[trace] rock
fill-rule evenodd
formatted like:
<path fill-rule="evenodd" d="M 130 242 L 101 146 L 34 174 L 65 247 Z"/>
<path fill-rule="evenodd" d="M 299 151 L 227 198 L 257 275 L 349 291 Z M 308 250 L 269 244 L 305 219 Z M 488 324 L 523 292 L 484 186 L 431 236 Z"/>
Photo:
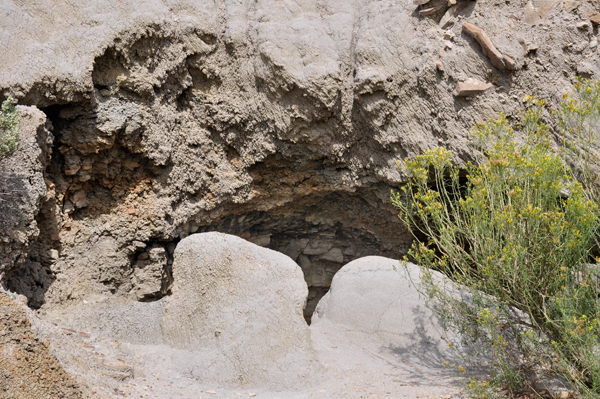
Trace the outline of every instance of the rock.
<path fill-rule="evenodd" d="M 165 342 L 176 348 L 196 351 L 196 358 L 180 359 L 211 367 L 203 367 L 202 380 L 229 386 L 265 386 L 281 389 L 295 389 L 314 382 L 320 369 L 310 342 L 310 333 L 302 315 L 308 292 L 300 267 L 285 255 L 250 243 L 240 238 L 219 233 L 204 233 L 192 235 L 182 240 L 176 248 L 173 266 L 174 281 L 173 294 L 167 298 L 162 323 Z"/>
<path fill-rule="evenodd" d="M 261 235 L 254 237 L 253 237 L 248 241 L 250 241 L 255 244 L 262 247 L 266 247 L 270 244 L 271 240 L 271 235 L 269 234 L 265 234 L 267 235 Z"/>
<path fill-rule="evenodd" d="M 449 8 L 441 19 L 439 23 L 439 26 L 443 29 L 455 23 L 455 17 L 457 13 L 459 8 L 458 4 L 455 4 Z"/>
<path fill-rule="evenodd" d="M 328 260 L 339 263 L 343 263 L 344 259 L 341 248 L 333 248 L 328 251 L 328 252 L 321 256 L 322 259 L 327 260 Z"/>
<path fill-rule="evenodd" d="M 75 192 L 72 198 L 72 202 L 75 207 L 78 208 L 83 208 L 87 206 L 88 204 L 86 193 L 84 190 L 78 190 L 80 191 Z"/>
<path fill-rule="evenodd" d="M 15 162 L 13 171 L 28 175 L 35 163 L 35 178 L 18 176 L 28 193 L 15 202 L 0 203 L 2 217 L 21 215 L 0 226 L 0 262 L 8 264 L 6 276 L 39 304 L 50 308 L 109 292 L 120 298 L 132 295 L 138 250 L 132 242 L 158 243 L 172 249 L 184 235 L 198 231 L 219 231 L 246 237 L 271 234 L 268 246 L 297 259 L 306 247 L 288 245 L 292 239 L 331 242 L 320 248 L 306 249 L 314 268 L 320 267 L 318 258 L 334 247 L 345 248 L 352 242 L 357 248 L 346 260 L 373 253 L 398 258 L 409 249 L 412 237 L 395 216 L 388 199 L 390 190 L 405 183 L 405 177 L 395 166 L 400 154 L 416 155 L 437 144 L 441 134 L 448 149 L 466 160 L 476 156 L 462 138 L 474 120 L 488 120 L 500 112 L 509 114 L 526 94 L 556 100 L 556 87 L 571 87 L 578 63 L 598 64 L 598 57 L 588 57 L 588 43 L 572 32 L 576 21 L 562 12 L 552 24 L 510 24 L 527 6 L 519 2 L 488 3 L 458 2 L 443 15 L 442 25 L 459 22 L 462 14 L 480 22 L 500 53 L 510 55 L 518 66 L 524 61 L 516 36 L 527 42 L 554 43 L 535 52 L 545 67 L 529 67 L 510 88 L 511 94 L 503 103 L 496 91 L 480 98 L 481 104 L 461 110 L 461 118 L 454 118 L 454 85 L 470 76 L 485 76 L 488 61 L 457 36 L 450 52 L 441 51 L 443 30 L 400 2 L 329 0 L 324 8 L 310 0 L 295 1 L 291 10 L 281 1 L 228 2 L 226 8 L 215 2 L 180 0 L 172 7 L 163 0 L 89 0 L 83 8 L 72 2 L 1 3 L 0 12 L 5 57 L 0 57 L 0 92 L 30 106 L 37 126 L 23 118 L 22 134 L 34 136 L 39 127 L 48 141 L 51 129 L 56 136 L 51 162 L 48 144 L 36 146 L 47 156 L 42 163 L 27 143 L 6 162 Z M 91 254 L 99 254 L 98 237 L 112 237 L 116 242 L 98 263 Z M 567 49 L 570 68 L 564 65 L 563 45 L 578 40 L 585 45 L 581 53 Z M 73 204 L 73 194 L 85 191 L 87 206 Z M 440 79 L 435 59 L 441 59 L 449 79 Z M 544 19 L 542 8 L 551 2 L 534 2 L 533 11 Z M 49 249 L 60 249 L 58 259 L 44 258 Z M 418 8 L 446 6 L 448 1 L 437 1 Z M 579 69 L 593 72 L 593 65 L 585 65 Z M 323 237 L 335 230 L 336 238 Z"/>
<path fill-rule="evenodd" d="M 585 21 L 583 21 L 576 24 L 577 29 L 581 29 L 583 30 L 588 28 L 589 27 L 589 23 Z"/>
<path fill-rule="evenodd" d="M 136 250 L 142 250 L 146 248 L 146 244 L 145 243 L 140 241 L 134 240 L 132 243 L 132 244 Z"/>
<path fill-rule="evenodd" d="M 434 14 L 444 9 L 446 7 L 442 6 L 435 6 L 437 7 L 433 7 L 425 9 L 419 10 L 419 14 L 423 16 L 426 16 Z"/>
<path fill-rule="evenodd" d="M 329 292 L 320 300 L 312 320 L 311 329 L 314 333 L 339 334 L 353 336 L 355 340 L 364 336 L 365 342 L 374 342 L 379 347 L 385 347 L 396 353 L 401 353 L 406 362 L 425 363 L 434 357 L 439 364 L 445 360 L 451 361 L 455 356 L 448 348 L 446 337 L 450 336 L 433 313 L 427 306 L 414 284 L 418 284 L 421 269 L 413 264 L 407 264 L 407 270 L 397 260 L 374 256 L 368 256 L 348 263 L 334 276 Z"/>
<path fill-rule="evenodd" d="M 314 239 L 304 248 L 303 253 L 306 255 L 321 255 L 326 253 L 333 247 L 333 243 L 329 241 L 325 241 L 317 239 Z"/>
<path fill-rule="evenodd" d="M 586 9 L 586 14 L 587 12 L 588 17 L 592 23 L 592 24 L 597 25 L 599 25 L 600 23 L 600 13 L 590 9 Z"/>
<path fill-rule="evenodd" d="M 20 145 L 10 157 L 0 158 L 0 285 L 4 284 L 1 275 L 7 278 L 26 260 L 31 244 L 38 238 L 39 228 L 36 218 L 39 214 L 41 205 L 46 199 L 48 194 L 44 171 L 50 160 L 53 136 L 44 113 L 33 107 L 17 106 L 20 117 Z"/>
<path fill-rule="evenodd" d="M 445 72 L 444 71 L 443 63 L 439 60 L 436 60 L 436 65 L 437 69 L 441 72 Z"/>
<path fill-rule="evenodd" d="M 444 39 L 446 40 L 450 40 L 454 39 L 455 35 L 453 31 L 449 30 L 448 30 L 444 32 Z"/>
<path fill-rule="evenodd" d="M 514 70 L 515 64 L 511 58 L 503 56 L 495 47 L 490 39 L 483 30 L 470 23 L 464 23 L 462 27 L 463 32 L 467 33 L 478 41 L 482 48 L 483 53 L 488 57 L 493 65 L 502 70 Z"/>
<path fill-rule="evenodd" d="M 573 387 L 571 383 L 560 376 L 544 374 L 532 372 L 527 377 L 531 382 L 531 387 L 537 392 L 546 394 L 553 398 L 557 398 L 566 399 L 574 396 Z"/>
<path fill-rule="evenodd" d="M 167 262 L 168 261 L 166 251 L 162 246 L 155 245 L 146 252 L 139 255 L 133 272 L 132 279 L 133 288 L 132 291 L 138 300 L 146 300 L 158 297 L 166 291 L 166 286 L 168 282 L 166 274 Z"/>
<path fill-rule="evenodd" d="M 479 93 L 484 91 L 488 89 L 494 85 L 489 83 L 482 82 L 476 79 L 472 78 L 468 78 L 463 82 L 459 82 L 456 86 L 455 91 L 454 89 L 453 95 L 457 97 L 464 97 Z"/>

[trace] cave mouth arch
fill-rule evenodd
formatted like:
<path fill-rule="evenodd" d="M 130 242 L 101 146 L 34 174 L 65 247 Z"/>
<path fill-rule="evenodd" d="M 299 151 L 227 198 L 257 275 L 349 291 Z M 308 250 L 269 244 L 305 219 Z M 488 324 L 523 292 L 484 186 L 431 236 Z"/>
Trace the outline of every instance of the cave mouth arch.
<path fill-rule="evenodd" d="M 335 273 L 348 263 L 361 257 L 373 255 L 383 256 L 397 259 L 406 254 L 412 242 L 412 236 L 403 226 L 389 202 L 378 199 L 376 193 L 381 191 L 383 187 L 370 187 L 351 192 L 332 192 L 325 195 L 318 195 L 299 198 L 282 206 L 265 211 L 252 211 L 238 214 L 233 213 L 207 225 L 193 228 L 194 232 L 216 231 L 238 236 L 256 244 L 285 254 L 295 261 L 302 269 L 309 291 L 304 317 L 309 322 L 318 302 L 328 291 Z"/>
<path fill-rule="evenodd" d="M 150 132 L 162 131 L 161 120 L 140 119 L 139 111 L 145 104 L 128 93 L 102 95 L 101 87 L 94 94 L 100 102 L 57 105 L 44 107 L 54 138 L 51 159 L 43 174 L 52 195 L 41 206 L 35 221 L 41 233 L 31 247 L 25 263 L 8 278 L 8 288 L 28 297 L 31 307 L 41 308 L 44 304 L 81 299 L 90 292 L 105 292 L 142 301 L 156 301 L 171 293 L 173 252 L 179 240 L 193 233 L 215 231 L 235 235 L 261 246 L 286 254 L 301 267 L 310 290 L 304 315 L 309 322 L 318 301 L 328 290 L 334 275 L 345 264 L 360 257 L 376 255 L 398 259 L 407 253 L 413 238 L 402 224 L 390 202 L 390 190 L 399 188 L 388 184 L 365 165 L 354 167 L 301 144 L 280 141 L 270 155 L 244 155 L 244 144 L 228 141 L 229 134 L 238 128 L 232 127 L 219 131 L 201 124 L 199 118 L 177 111 L 172 114 L 194 123 L 192 127 L 173 124 L 171 158 L 163 162 L 147 142 Z M 86 286 L 77 292 L 70 285 Z"/>

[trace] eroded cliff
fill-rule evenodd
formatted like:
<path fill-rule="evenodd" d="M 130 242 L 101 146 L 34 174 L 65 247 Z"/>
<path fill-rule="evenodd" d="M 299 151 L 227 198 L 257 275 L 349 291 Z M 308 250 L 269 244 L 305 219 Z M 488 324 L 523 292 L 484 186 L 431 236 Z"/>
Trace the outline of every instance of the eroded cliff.
<path fill-rule="evenodd" d="M 63 304 L 102 292 L 147 302 L 169 294 L 173 251 L 177 242 L 193 232 L 214 231 L 229 232 L 289 255 L 301 265 L 310 289 L 307 318 L 329 286 L 334 273 L 345 263 L 364 255 L 402 256 L 412 240 L 388 203 L 389 191 L 400 186 L 404 178 L 396 163 L 440 144 L 453 151 L 459 164 L 476 158 L 467 145 L 470 126 L 502 112 L 514 116 L 525 94 L 534 94 L 556 104 L 578 75 L 593 77 L 598 73 L 597 25 L 590 18 L 598 9 L 598 3 L 563 1 L 484 1 L 450 4 L 436 0 L 420 7 L 409 1 L 132 1 L 97 0 L 79 6 L 58 0 L 44 3 L 22 1 L 0 4 L 6 28 L 1 34 L 7 56 L 0 59 L 0 90 L 32 108 L 23 108 L 22 137 L 37 137 L 15 157 L 1 162 L 20 184 L 27 181 L 16 212 L 10 201 L 2 202 L 2 269 L 9 288 L 27 296 L 31 306 Z M 505 69 L 462 27 L 466 21 L 484 30 L 500 55 L 512 61 Z M 455 87 L 471 78 L 494 86 L 469 97 Z"/>

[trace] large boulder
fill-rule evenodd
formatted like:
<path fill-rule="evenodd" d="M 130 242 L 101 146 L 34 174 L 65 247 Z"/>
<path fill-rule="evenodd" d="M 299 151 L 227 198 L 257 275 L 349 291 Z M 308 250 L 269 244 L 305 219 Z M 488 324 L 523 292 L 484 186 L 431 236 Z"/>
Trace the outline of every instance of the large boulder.
<path fill-rule="evenodd" d="M 315 334 L 327 334 L 341 340 L 343 335 L 351 335 L 355 341 L 361 339 L 366 347 L 369 343 L 376 349 L 383 347 L 390 352 L 401 356 L 403 360 L 417 364 L 438 367 L 445 361 L 456 361 L 456 354 L 449 349 L 448 332 L 426 302 L 424 297 L 419 293 L 422 270 L 419 266 L 410 263 L 402 264 L 400 261 L 376 256 L 370 256 L 355 260 L 344 266 L 334 277 L 330 290 L 318 304 L 311 328 Z"/>
<path fill-rule="evenodd" d="M 193 235 L 181 241 L 176 249 L 173 270 L 175 283 L 172 296 L 166 302 L 162 323 L 166 343 L 177 348 L 204 352 L 206 357 L 205 379 L 225 385 L 260 385 L 287 389 L 299 387 L 313 381 L 319 366 L 310 343 L 310 332 L 302 314 L 308 292 L 300 267 L 286 255 L 254 245 L 240 238 L 219 233 L 206 233 Z"/>

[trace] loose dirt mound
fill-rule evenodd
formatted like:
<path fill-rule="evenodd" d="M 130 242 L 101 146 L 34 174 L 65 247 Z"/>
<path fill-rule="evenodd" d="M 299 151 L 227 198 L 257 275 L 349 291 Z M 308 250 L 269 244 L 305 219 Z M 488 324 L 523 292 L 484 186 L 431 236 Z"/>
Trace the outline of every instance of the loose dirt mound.
<path fill-rule="evenodd" d="M 48 352 L 48 345 L 40 341 L 31 330 L 31 325 L 24 310 L 5 294 L 1 292 L 0 297 L 0 398 L 11 399 L 39 399 L 52 398 L 71 399 L 87 397 L 77 382 L 71 377 L 64 370 Z"/>

